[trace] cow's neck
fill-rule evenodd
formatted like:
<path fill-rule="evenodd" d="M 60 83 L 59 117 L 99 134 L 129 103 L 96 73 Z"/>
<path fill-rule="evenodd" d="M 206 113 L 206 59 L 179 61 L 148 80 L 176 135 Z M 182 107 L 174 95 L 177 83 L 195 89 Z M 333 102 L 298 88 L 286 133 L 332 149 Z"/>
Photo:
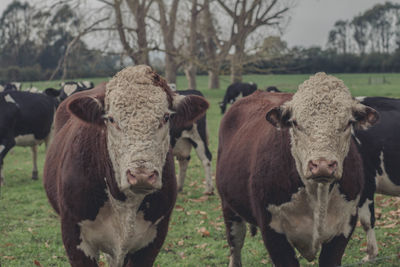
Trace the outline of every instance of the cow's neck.
<path fill-rule="evenodd" d="M 314 259 L 322 244 L 335 236 L 342 234 L 347 238 L 351 232 L 351 224 L 350 226 L 351 216 L 355 215 L 357 211 L 358 198 L 352 201 L 348 201 L 345 196 L 341 194 L 338 182 L 332 185 L 326 184 L 309 183 L 304 187 L 300 187 L 298 191 L 291 196 L 291 200 L 280 205 L 268 205 L 267 210 L 271 213 L 272 217 L 270 227 L 279 233 L 285 234 L 290 243 L 298 249 L 301 254 L 309 261 Z"/>
<path fill-rule="evenodd" d="M 310 185 L 311 188 L 307 188 L 311 198 L 314 203 L 313 216 L 313 247 L 317 250 L 319 250 L 321 240 L 320 239 L 323 235 L 323 227 L 326 225 L 327 213 L 330 198 L 329 193 L 329 184 L 325 183 L 320 183 L 316 184 Z"/>

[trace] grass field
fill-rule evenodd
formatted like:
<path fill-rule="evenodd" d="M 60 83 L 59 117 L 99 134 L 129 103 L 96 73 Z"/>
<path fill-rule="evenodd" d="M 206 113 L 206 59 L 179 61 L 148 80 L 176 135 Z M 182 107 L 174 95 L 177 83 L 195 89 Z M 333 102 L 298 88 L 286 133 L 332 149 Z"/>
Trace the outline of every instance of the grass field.
<path fill-rule="evenodd" d="M 0 267 L 16 266 L 69 266 L 61 239 L 59 219 L 48 203 L 41 181 L 45 153 L 43 145 L 39 152 L 39 181 L 30 180 L 32 166 L 30 148 L 15 147 L 4 160 L 4 174 L 7 185 L 1 188 L 0 203 Z M 227 266 L 229 251 L 225 237 L 225 230 L 218 195 L 207 197 L 202 195 L 204 188 L 204 173 L 197 156 L 193 153 L 183 193 L 179 194 L 170 224 L 170 229 L 166 240 L 154 266 Z M 400 198 L 393 198 L 376 195 L 377 222 L 376 231 L 379 249 L 378 261 L 366 264 L 359 263 L 366 254 L 366 237 L 361 227 L 357 227 L 343 257 L 343 266 L 400 266 Z M 364 95 L 374 95 L 400 97 L 400 74 L 342 74 L 337 76 L 345 82 L 355 96 Z M 198 87 L 210 102 L 210 108 L 207 114 L 211 151 L 213 155 L 213 172 L 215 172 L 219 124 L 221 117 L 218 102 L 223 98 L 224 90 L 207 90 L 207 76 L 198 76 Z M 243 80 L 256 82 L 261 89 L 273 84 L 283 91 L 295 91 L 298 85 L 310 75 L 246 75 Z M 243 266 L 272 266 L 259 234 L 252 238 L 248 233 L 242 253 Z M 57 82 L 32 83 L 41 89 L 52 86 L 56 87 Z M 179 77 L 177 84 L 179 89 L 185 89 L 186 82 L 184 77 Z M 226 88 L 229 83 L 229 77 L 221 76 L 221 88 Z M 301 266 L 317 266 L 317 261 L 309 263 L 301 257 Z M 91 79 L 96 83 L 107 79 Z"/>

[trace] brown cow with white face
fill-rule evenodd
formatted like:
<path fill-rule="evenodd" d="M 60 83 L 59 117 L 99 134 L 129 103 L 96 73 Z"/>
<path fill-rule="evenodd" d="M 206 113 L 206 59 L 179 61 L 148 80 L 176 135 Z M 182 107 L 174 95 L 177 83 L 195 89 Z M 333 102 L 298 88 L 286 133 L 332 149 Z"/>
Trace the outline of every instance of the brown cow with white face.
<path fill-rule="evenodd" d="M 376 111 L 355 101 L 341 80 L 323 73 L 318 73 L 303 83 L 295 94 L 258 92 L 235 103 L 221 121 L 216 180 L 222 203 L 228 241 L 231 253 L 229 266 L 241 266 L 241 250 L 246 232 L 245 221 L 260 227 L 265 245 L 275 266 L 300 266 L 294 252 L 294 247 L 309 261 L 314 259 L 318 251 L 322 248 L 319 260 L 320 266 L 339 266 L 346 246 L 357 220 L 357 208 L 363 184 L 362 162 L 355 145 L 351 138 L 351 127 L 366 128 L 376 122 L 378 118 Z"/>
<path fill-rule="evenodd" d="M 167 233 L 169 219 L 176 197 L 176 179 L 170 143 L 169 131 L 171 127 L 184 127 L 202 116 L 209 106 L 203 97 L 193 96 L 182 97 L 171 91 L 164 80 L 147 66 L 136 66 L 123 69 L 108 84 L 104 83 L 92 90 L 75 94 L 61 104 L 56 113 L 54 141 L 47 154 L 44 175 L 44 184 L 50 202 L 61 218 L 62 238 L 71 266 L 95 266 L 100 252 L 108 253 L 110 266 L 152 266 Z"/>

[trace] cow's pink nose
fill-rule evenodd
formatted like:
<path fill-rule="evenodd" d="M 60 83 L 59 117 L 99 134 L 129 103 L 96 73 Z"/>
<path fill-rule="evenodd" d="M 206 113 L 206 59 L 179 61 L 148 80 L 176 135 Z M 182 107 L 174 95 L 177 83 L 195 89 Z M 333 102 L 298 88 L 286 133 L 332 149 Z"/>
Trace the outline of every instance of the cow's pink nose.
<path fill-rule="evenodd" d="M 313 160 L 309 161 L 308 166 L 311 173 L 313 177 L 329 177 L 333 176 L 333 175 L 337 169 L 338 164 L 337 161 L 331 160 L 321 159 L 317 159 L 319 160 Z"/>
<path fill-rule="evenodd" d="M 156 183 L 158 176 L 158 172 L 156 171 L 149 171 L 145 169 L 137 169 L 133 171 L 129 170 L 127 172 L 127 178 L 128 182 L 132 185 L 140 185 L 142 184 L 153 185 Z"/>

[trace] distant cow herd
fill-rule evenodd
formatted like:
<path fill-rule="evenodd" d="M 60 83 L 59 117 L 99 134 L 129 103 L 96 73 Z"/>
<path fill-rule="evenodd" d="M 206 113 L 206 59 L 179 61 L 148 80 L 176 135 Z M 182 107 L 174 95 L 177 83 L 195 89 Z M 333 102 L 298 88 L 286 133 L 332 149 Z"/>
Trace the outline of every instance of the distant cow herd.
<path fill-rule="evenodd" d="M 152 266 L 166 237 L 170 218 L 178 192 L 182 190 L 193 147 L 204 168 L 205 180 L 205 194 L 214 194 L 206 114 L 209 104 L 202 93 L 196 90 L 177 91 L 175 84 L 169 84 L 148 66 L 140 65 L 123 69 L 109 81 L 95 86 L 90 82 L 67 82 L 60 84 L 60 89 L 48 88 L 42 93 L 33 87 L 21 92 L 21 84 L 0 82 L 0 186 L 5 182 L 2 172 L 3 158 L 15 146 L 30 146 L 33 154 L 32 179 L 38 180 L 37 157 L 37 144 L 46 143 L 46 157 L 43 175 L 44 187 L 51 205 L 60 216 L 62 239 L 71 266 L 96 266 L 101 251 L 107 254 L 110 266 Z M 220 125 L 215 181 L 221 203 L 230 255 L 229 266 L 242 266 L 241 253 L 246 233 L 246 224 L 250 224 L 253 235 L 259 229 L 274 266 L 299 266 L 295 250 L 310 262 L 318 256 L 319 266 L 339 266 L 349 240 L 359 219 L 367 235 L 367 260 L 374 260 L 379 253 L 375 233 L 374 193 L 400 197 L 400 100 L 382 97 L 353 97 L 343 81 L 324 73 L 317 73 L 300 85 L 296 93 L 283 93 L 274 85 L 260 91 L 255 83 L 234 83 L 229 86 L 219 106 L 223 115 Z M 179 176 L 175 176 L 174 157 L 179 162 Z"/>

